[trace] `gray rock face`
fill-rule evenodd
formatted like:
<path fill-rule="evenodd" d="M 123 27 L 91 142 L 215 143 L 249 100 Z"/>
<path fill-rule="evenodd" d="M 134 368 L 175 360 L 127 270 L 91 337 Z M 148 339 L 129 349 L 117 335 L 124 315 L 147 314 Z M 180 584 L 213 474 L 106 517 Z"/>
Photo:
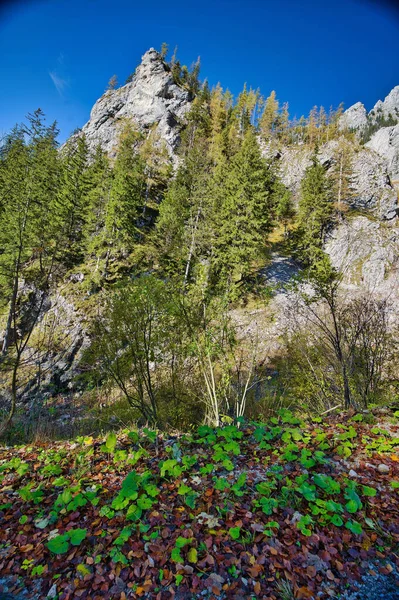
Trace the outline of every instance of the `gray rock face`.
<path fill-rule="evenodd" d="M 353 153 L 353 170 L 352 189 L 353 197 L 349 200 L 350 205 L 356 208 L 369 210 L 381 219 L 393 219 L 397 214 L 397 194 L 391 185 L 385 159 L 369 148 L 362 148 Z M 311 163 L 312 151 L 304 147 L 290 147 L 283 150 L 280 155 L 280 172 L 284 184 L 291 189 L 296 200 L 299 196 L 300 184 L 306 169 Z M 334 155 L 338 142 L 334 140 L 320 147 L 319 160 L 326 167 L 327 171 L 332 168 L 334 161 Z"/>
<path fill-rule="evenodd" d="M 365 146 L 375 151 L 381 156 L 385 158 L 389 172 L 394 183 L 399 185 L 399 124 L 394 126 L 381 128 L 374 134 Z"/>
<path fill-rule="evenodd" d="M 361 102 L 357 102 L 357 103 L 353 105 L 344 112 L 340 119 L 339 125 L 340 129 L 346 129 L 355 130 L 361 132 L 365 129 L 368 123 L 366 107 Z"/>
<path fill-rule="evenodd" d="M 394 87 L 391 91 L 386 97 L 384 101 L 378 100 L 377 102 L 369 114 L 369 118 L 373 121 L 377 118 L 379 114 L 387 118 L 390 116 L 399 120 L 399 85 Z"/>
<path fill-rule="evenodd" d="M 394 180 L 399 180 L 399 86 L 395 86 L 384 100 L 378 100 L 373 108 L 368 114 L 363 104 L 359 102 L 355 104 L 346 110 L 341 117 L 339 123 L 340 128 L 354 130 L 360 138 L 369 125 L 378 129 L 372 136 L 366 146 L 376 152 L 386 160 L 387 167 L 390 177 Z"/>
<path fill-rule="evenodd" d="M 178 145 L 182 119 L 190 107 L 190 96 L 188 91 L 180 87 L 174 82 L 170 71 L 158 52 L 152 48 L 145 53 L 139 65 L 131 82 L 117 89 L 107 91 L 95 104 L 92 109 L 89 120 L 82 130 L 86 137 L 90 148 L 94 149 L 99 143 L 110 156 L 115 155 L 120 133 L 126 123 L 132 121 L 142 132 L 156 126 L 161 138 L 165 140 L 171 154 Z"/>
<path fill-rule="evenodd" d="M 398 281 L 399 271 L 399 229 L 380 222 L 371 220 L 362 216 L 346 220 L 331 232 L 324 249 L 329 254 L 332 264 L 343 273 L 344 281 L 347 290 L 355 292 L 362 289 L 372 292 L 378 296 L 389 299 L 393 303 L 392 317 L 397 320 L 397 311 L 399 303 Z"/>

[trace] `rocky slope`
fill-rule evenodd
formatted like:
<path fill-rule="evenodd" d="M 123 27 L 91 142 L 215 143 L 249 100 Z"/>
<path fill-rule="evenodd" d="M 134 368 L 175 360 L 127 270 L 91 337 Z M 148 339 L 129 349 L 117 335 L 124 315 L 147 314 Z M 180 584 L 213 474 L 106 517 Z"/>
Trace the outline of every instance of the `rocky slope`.
<path fill-rule="evenodd" d="M 399 183 L 399 86 L 395 86 L 384 100 L 378 100 L 372 109 L 367 113 L 366 109 L 362 103 L 358 102 L 346 110 L 343 114 L 340 120 L 340 124 L 343 129 L 347 128 L 356 132 L 361 138 L 368 130 L 370 139 L 365 146 L 371 149 L 378 153 L 385 160 L 389 174 L 393 182 Z"/>
<path fill-rule="evenodd" d="M 189 92 L 175 83 L 169 68 L 155 49 L 151 48 L 143 55 L 141 64 L 137 68 L 131 82 L 117 89 L 108 90 L 94 105 L 91 112 L 89 120 L 82 129 L 92 150 L 99 143 L 111 156 L 115 154 L 120 132 L 126 122 L 131 121 L 142 131 L 146 131 L 155 126 L 161 137 L 166 143 L 171 153 L 175 150 L 179 142 L 179 136 L 182 125 L 182 120 L 189 109 L 191 100 Z"/>
<path fill-rule="evenodd" d="M 387 163 L 383 157 L 372 149 L 362 147 L 354 151 L 352 166 L 353 170 L 353 175 L 351 183 L 351 199 L 345 199 L 350 206 L 357 209 L 368 210 L 374 215 L 384 220 L 394 219 L 397 215 L 397 194 L 391 183 Z M 279 154 L 280 171 L 283 182 L 294 193 L 294 198 L 298 198 L 300 184 L 306 169 L 311 163 L 312 150 L 302 146 L 285 147 Z M 320 149 L 319 159 L 328 171 L 333 168 L 335 160 L 334 156 L 338 143 L 337 139 L 323 145 Z"/>

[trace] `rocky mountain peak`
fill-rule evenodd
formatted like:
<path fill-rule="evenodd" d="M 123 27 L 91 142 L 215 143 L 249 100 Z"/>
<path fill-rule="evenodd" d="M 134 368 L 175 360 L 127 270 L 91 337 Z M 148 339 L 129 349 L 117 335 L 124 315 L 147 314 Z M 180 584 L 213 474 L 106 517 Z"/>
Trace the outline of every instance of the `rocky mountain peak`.
<path fill-rule="evenodd" d="M 177 84 L 174 80 L 169 67 L 154 48 L 150 48 L 143 56 L 140 65 L 136 68 L 132 81 L 119 88 L 107 90 L 95 104 L 92 109 L 89 120 L 82 129 L 92 150 L 99 144 L 111 156 L 115 155 L 120 133 L 126 123 L 130 121 L 140 130 L 144 132 L 155 126 L 160 136 L 166 143 L 171 155 L 177 147 L 183 119 L 190 106 L 191 97 L 188 91 Z"/>
<path fill-rule="evenodd" d="M 362 102 L 357 102 L 346 110 L 343 114 L 340 119 L 340 127 L 343 129 L 354 129 L 357 131 L 362 131 L 366 128 L 368 123 L 367 114 L 366 108 Z"/>
<path fill-rule="evenodd" d="M 384 101 L 378 100 L 372 110 L 370 111 L 369 116 L 375 120 L 379 115 L 389 119 L 389 116 L 394 119 L 396 118 L 399 119 L 399 85 L 394 87 L 386 97 Z"/>

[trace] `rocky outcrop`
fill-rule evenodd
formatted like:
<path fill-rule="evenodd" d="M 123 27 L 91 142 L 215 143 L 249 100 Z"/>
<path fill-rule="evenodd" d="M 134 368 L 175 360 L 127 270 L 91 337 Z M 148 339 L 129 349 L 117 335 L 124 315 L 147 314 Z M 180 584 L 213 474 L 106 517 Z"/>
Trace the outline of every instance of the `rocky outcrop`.
<path fill-rule="evenodd" d="M 365 146 L 375 151 L 386 160 L 388 170 L 392 180 L 397 185 L 399 185 L 399 124 L 395 126 L 381 128 L 374 134 Z"/>
<path fill-rule="evenodd" d="M 354 130 L 359 132 L 363 132 L 366 128 L 368 124 L 367 112 L 365 107 L 363 103 L 359 102 L 353 105 L 344 112 L 340 119 L 340 129 L 345 129 Z"/>
<path fill-rule="evenodd" d="M 157 51 L 152 48 L 144 54 L 131 82 L 117 89 L 109 90 L 94 104 L 90 115 L 90 119 L 82 129 L 92 151 L 99 143 L 110 156 L 115 155 L 120 133 L 126 123 L 131 122 L 144 132 L 155 126 L 160 136 L 167 144 L 169 150 L 172 154 L 178 144 L 183 119 L 190 107 L 190 93 L 175 83 L 169 68 Z"/>
<path fill-rule="evenodd" d="M 395 86 L 391 91 L 386 97 L 384 101 L 378 100 L 372 110 L 370 111 L 368 116 L 369 120 L 374 121 L 378 120 L 379 116 L 387 119 L 391 118 L 399 120 L 399 86 Z"/>
<path fill-rule="evenodd" d="M 347 129 L 356 133 L 358 139 L 362 139 L 367 140 L 366 146 L 376 152 L 385 159 L 388 172 L 392 180 L 399 183 L 399 86 L 395 86 L 384 100 L 378 100 L 373 108 L 368 114 L 363 104 L 359 102 L 347 109 L 340 118 L 339 125 L 341 129 Z"/>
<path fill-rule="evenodd" d="M 391 185 L 385 159 L 369 148 L 358 148 L 354 146 L 352 163 L 353 173 L 351 184 L 351 198 L 347 200 L 348 204 L 354 208 L 370 210 L 378 218 L 390 220 L 397 216 L 397 193 Z M 302 146 L 293 146 L 284 149 L 278 154 L 280 163 L 280 172 L 283 182 L 293 193 L 294 199 L 298 200 L 301 181 L 307 168 L 311 163 L 312 150 Z M 320 147 L 319 159 L 328 171 L 333 168 L 338 141 L 334 140 Z"/>

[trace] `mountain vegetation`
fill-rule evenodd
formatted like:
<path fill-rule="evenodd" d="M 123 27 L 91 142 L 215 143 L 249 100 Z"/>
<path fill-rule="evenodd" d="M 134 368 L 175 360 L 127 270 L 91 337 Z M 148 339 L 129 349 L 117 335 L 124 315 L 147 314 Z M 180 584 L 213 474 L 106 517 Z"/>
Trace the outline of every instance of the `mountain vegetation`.
<path fill-rule="evenodd" d="M 113 75 L 104 96 L 108 101 L 154 76 L 158 97 L 167 100 L 178 90 L 179 116 L 171 112 L 149 125 L 137 118 L 119 117 L 117 146 L 107 153 L 83 127 L 60 146 L 56 122 L 49 125 L 39 108 L 3 138 L 0 149 L 0 439 L 0 523 L 0 589 L 18 598 L 236 598 L 326 598 L 342 592 L 346 582 L 372 568 L 385 575 L 396 570 L 399 533 L 396 523 L 398 482 L 397 322 L 393 300 L 369 287 L 353 285 L 325 248 L 338 228 L 366 218 L 379 230 L 397 208 L 356 204 L 363 142 L 351 128 L 340 126 L 343 109 L 312 108 L 308 117 L 290 118 L 289 105 L 245 86 L 237 98 L 219 84 L 212 89 L 199 79 L 200 59 L 187 69 L 164 43 L 160 52 L 147 52 L 144 77 L 141 64 L 120 89 Z M 371 185 L 382 186 L 387 203 L 395 192 L 381 175 L 367 174 Z M 272 284 L 275 256 L 289 268 Z M 294 182 L 285 167 L 301 163 Z M 278 331 L 278 343 L 268 343 L 272 328 Z M 280 312 L 266 312 L 274 301 Z"/>
<path fill-rule="evenodd" d="M 154 127 L 146 135 L 128 120 L 122 128 L 115 159 L 110 159 L 99 146 L 91 151 L 83 134 L 74 135 L 62 148 L 58 148 L 56 124 L 47 125 L 40 109 L 3 139 L 0 168 L 1 294 L 5 328 L 2 345 L 1 367 L 10 407 L 3 412 L 2 433 L 12 425 L 21 393 L 28 397 L 38 366 L 49 361 L 61 323 L 53 323 L 51 335 L 45 333 L 45 305 L 58 285 L 78 273 L 82 273 L 81 300 L 89 325 L 91 343 L 85 354 L 79 383 L 81 390 L 102 389 L 112 396 L 124 398 L 132 410 L 131 417 L 153 425 L 186 428 L 201 421 L 218 426 L 223 415 L 233 419 L 247 414 L 251 388 L 263 378 L 253 338 L 244 353 L 229 311 L 233 307 L 251 301 L 266 302 L 259 276 L 262 258 L 272 248 L 271 235 L 283 226 L 282 251 L 293 256 L 302 269 L 302 281 L 311 281 L 317 295 L 305 304 L 317 315 L 316 298 L 326 301 L 330 311 L 324 331 L 334 350 L 326 366 L 333 379 L 323 409 L 339 403 L 360 408 L 378 400 L 392 384 L 385 359 L 395 354 L 386 350 L 391 343 L 384 319 L 372 318 L 373 329 L 360 322 L 346 366 L 343 345 L 348 333 L 336 314 L 353 309 L 337 294 L 342 276 L 332 267 L 323 247 L 327 233 L 350 207 L 352 163 L 355 142 L 351 133 L 343 134 L 337 124 L 343 108 L 328 112 L 315 106 L 307 119 L 290 120 L 287 103 L 280 106 L 274 91 L 264 100 L 259 91 L 245 88 L 236 99 L 219 85 L 212 89 L 199 81 L 199 60 L 190 70 L 181 66 L 175 55 L 165 66 L 179 85 L 188 88 L 193 97 L 175 160 Z M 286 146 L 310 147 L 313 158 L 302 179 L 296 209 L 291 190 L 284 185 L 273 153 Z M 361 354 L 378 338 L 383 347 L 371 374 L 362 371 L 370 368 L 368 360 L 353 362 L 353 350 Z M 328 174 L 319 159 L 319 145 L 337 139 L 334 167 Z M 367 393 L 357 394 L 358 381 L 371 378 Z M 382 305 L 376 300 L 373 305 L 378 314 Z M 159 60 L 166 60 L 165 46 Z M 300 297 L 302 283 L 296 282 Z"/>

